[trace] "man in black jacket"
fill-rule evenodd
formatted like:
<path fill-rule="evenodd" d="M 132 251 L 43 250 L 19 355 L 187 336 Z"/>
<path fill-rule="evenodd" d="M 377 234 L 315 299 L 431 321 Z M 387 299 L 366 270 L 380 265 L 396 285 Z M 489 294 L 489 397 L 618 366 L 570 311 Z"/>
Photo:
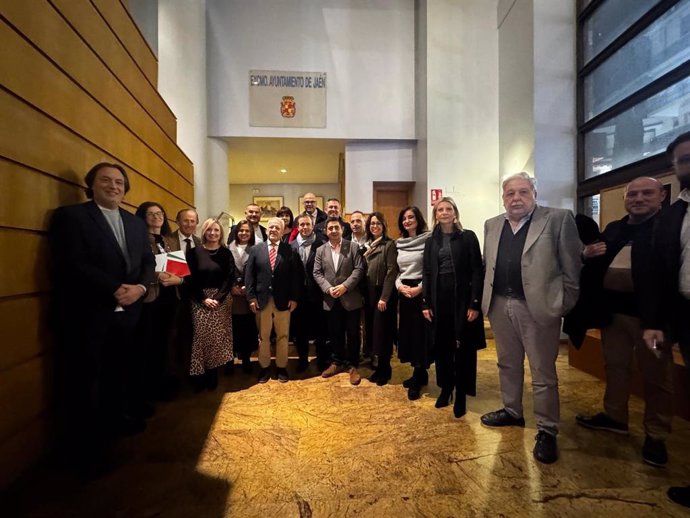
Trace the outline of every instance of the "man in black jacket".
<path fill-rule="evenodd" d="M 50 236 L 55 268 L 56 335 L 58 340 L 58 352 L 63 361 L 63 428 L 72 460 L 83 465 L 101 461 L 107 444 L 105 439 L 113 434 L 130 435 L 142 431 L 146 424 L 141 420 L 128 416 L 124 401 L 125 382 L 131 361 L 132 334 L 141 312 L 141 301 L 153 279 L 155 261 L 149 246 L 147 229 L 142 220 L 119 207 L 129 187 L 129 180 L 123 167 L 117 164 L 99 163 L 86 174 L 87 195 L 92 201 L 57 209 L 51 222 Z"/>
<path fill-rule="evenodd" d="M 644 379 L 645 408 L 644 425 L 646 436 L 642 452 L 644 462 L 657 467 L 665 466 L 667 459 L 665 441 L 670 433 L 673 413 L 672 390 L 672 357 L 669 351 L 655 354 L 646 347 L 642 337 L 640 318 L 641 289 L 649 272 L 651 257 L 650 253 L 652 238 L 666 193 L 662 184 L 655 178 L 641 177 L 630 182 L 625 189 L 624 202 L 627 216 L 609 224 L 603 232 L 601 241 L 586 246 L 582 254 L 587 262 L 595 263 L 600 276 L 597 280 L 598 296 L 609 314 L 600 316 L 608 322 L 601 330 L 603 352 L 606 374 L 606 389 L 604 399 L 604 411 L 592 416 L 577 415 L 577 424 L 587 428 L 623 434 L 628 434 L 628 403 L 630 392 L 632 362 L 635 354 Z"/>
<path fill-rule="evenodd" d="M 644 293 L 642 310 L 643 338 L 650 350 L 666 353 L 674 341 L 679 344 L 686 367 L 690 372 L 690 212 L 687 207 L 690 202 L 690 131 L 676 138 L 667 148 L 667 154 L 672 163 L 681 188 L 679 199 L 662 212 L 654 241 L 652 271 Z M 667 493 L 673 501 L 690 508 L 690 487 L 671 487 Z"/>

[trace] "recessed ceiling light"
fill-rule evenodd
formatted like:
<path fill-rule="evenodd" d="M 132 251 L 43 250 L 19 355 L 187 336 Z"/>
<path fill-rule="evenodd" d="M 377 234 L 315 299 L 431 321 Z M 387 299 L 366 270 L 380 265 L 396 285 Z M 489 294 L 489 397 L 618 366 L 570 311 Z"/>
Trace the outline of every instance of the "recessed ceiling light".
<path fill-rule="evenodd" d="M 287 172 L 288 172 L 286 168 L 281 168 L 280 171 L 281 174 L 287 174 Z"/>

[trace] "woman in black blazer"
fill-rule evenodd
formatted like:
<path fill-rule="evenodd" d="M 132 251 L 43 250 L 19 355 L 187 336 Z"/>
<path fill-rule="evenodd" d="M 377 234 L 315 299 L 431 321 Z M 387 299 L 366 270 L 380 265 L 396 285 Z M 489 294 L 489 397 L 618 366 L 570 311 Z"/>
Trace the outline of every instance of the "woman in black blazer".
<path fill-rule="evenodd" d="M 481 306 L 483 282 L 483 271 L 481 254 L 477 237 L 471 230 L 463 229 L 459 220 L 459 211 L 452 198 L 443 197 L 433 209 L 434 231 L 425 246 L 423 266 L 423 315 L 429 323 L 436 365 L 437 383 L 442 390 L 436 402 L 436 408 L 446 407 L 452 399 L 455 388 L 454 415 L 459 418 L 466 414 L 466 395 L 476 396 L 476 374 L 477 350 L 486 347 Z"/>

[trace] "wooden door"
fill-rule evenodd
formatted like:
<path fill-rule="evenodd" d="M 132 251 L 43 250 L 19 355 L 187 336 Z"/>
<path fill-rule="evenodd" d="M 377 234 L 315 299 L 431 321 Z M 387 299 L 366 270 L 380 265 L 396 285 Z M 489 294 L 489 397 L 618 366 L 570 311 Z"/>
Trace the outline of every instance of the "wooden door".
<path fill-rule="evenodd" d="M 397 222 L 400 210 L 409 205 L 410 201 L 410 189 L 406 186 L 378 186 L 374 185 L 374 210 L 382 212 L 386 220 L 389 238 L 397 239 L 400 235 Z"/>

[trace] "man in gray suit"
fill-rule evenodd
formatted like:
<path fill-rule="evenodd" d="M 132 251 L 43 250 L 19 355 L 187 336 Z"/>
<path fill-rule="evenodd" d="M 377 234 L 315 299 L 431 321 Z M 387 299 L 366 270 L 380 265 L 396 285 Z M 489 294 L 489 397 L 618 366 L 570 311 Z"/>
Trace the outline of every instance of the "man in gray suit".
<path fill-rule="evenodd" d="M 201 240 L 195 234 L 198 223 L 198 215 L 195 209 L 191 208 L 184 208 L 177 213 L 176 220 L 179 229 L 170 234 L 174 241 L 171 245 L 171 250 L 176 251 L 180 250 L 186 253 L 193 248 L 197 246 L 201 246 Z"/>
<path fill-rule="evenodd" d="M 324 308 L 328 313 L 328 322 L 329 336 L 333 352 L 333 363 L 321 374 L 325 379 L 346 370 L 349 374 L 350 383 L 357 386 L 362 379 L 357 370 L 359 359 L 359 317 L 362 306 L 362 298 L 358 285 L 364 275 L 364 266 L 362 257 L 357 247 L 349 241 L 342 238 L 342 225 L 339 217 L 329 217 L 326 221 L 326 231 L 329 241 L 317 249 L 314 263 L 313 278 L 324 294 Z"/>
<path fill-rule="evenodd" d="M 526 173 L 518 173 L 505 179 L 502 184 L 505 213 L 486 221 L 484 245 L 485 274 L 482 310 L 489 318 L 496 342 L 501 390 L 504 408 L 483 415 L 481 421 L 486 427 L 524 426 L 522 399 L 524 380 L 524 355 L 528 358 L 532 377 L 534 408 L 538 430 L 533 456 L 542 463 L 554 463 L 558 456 L 556 438 L 559 422 L 558 380 L 555 363 L 559 352 L 561 319 L 575 304 L 578 297 L 582 247 L 572 213 L 567 210 L 537 206 L 535 180 Z"/>

